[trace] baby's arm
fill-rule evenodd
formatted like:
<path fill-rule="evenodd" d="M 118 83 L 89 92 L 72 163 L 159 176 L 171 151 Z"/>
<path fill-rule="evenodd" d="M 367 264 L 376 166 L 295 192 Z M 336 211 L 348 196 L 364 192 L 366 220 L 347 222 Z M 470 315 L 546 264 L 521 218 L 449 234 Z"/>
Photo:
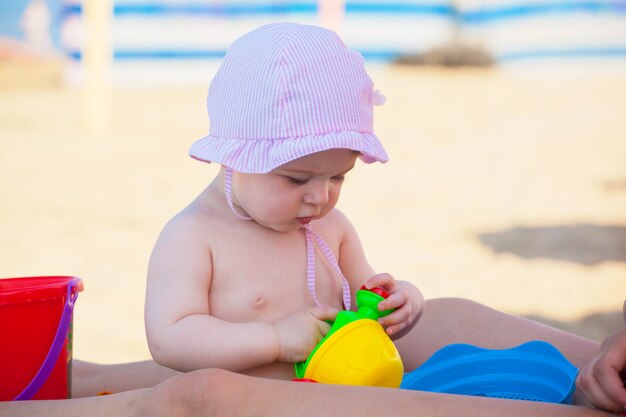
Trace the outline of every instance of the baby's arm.
<path fill-rule="evenodd" d="M 423 313 L 424 305 L 424 299 L 420 291 L 410 282 L 395 280 L 391 275 L 386 273 L 376 274 L 366 260 L 363 248 L 355 228 L 343 214 L 339 213 L 338 221 L 342 227 L 337 229 L 342 231 L 341 241 L 339 253 L 339 263 L 354 292 L 364 285 L 369 289 L 380 286 L 390 294 L 389 298 L 379 304 L 379 309 L 383 310 L 390 309 L 396 310 L 392 313 L 378 320 L 385 327 L 388 334 L 398 338 L 411 328 L 419 319 Z"/>
<path fill-rule="evenodd" d="M 241 371 L 278 361 L 299 361 L 305 359 L 312 349 L 328 330 L 329 325 L 323 321 L 333 319 L 335 311 L 326 307 L 316 308 L 290 316 L 276 323 L 254 322 L 235 323 L 221 320 L 210 315 L 209 296 L 212 272 L 211 250 L 207 242 L 206 229 L 197 215 L 183 212 L 166 225 L 154 248 L 149 265 L 146 299 L 145 320 L 149 348 L 155 360 L 160 364 L 182 371 L 213 367 Z"/>

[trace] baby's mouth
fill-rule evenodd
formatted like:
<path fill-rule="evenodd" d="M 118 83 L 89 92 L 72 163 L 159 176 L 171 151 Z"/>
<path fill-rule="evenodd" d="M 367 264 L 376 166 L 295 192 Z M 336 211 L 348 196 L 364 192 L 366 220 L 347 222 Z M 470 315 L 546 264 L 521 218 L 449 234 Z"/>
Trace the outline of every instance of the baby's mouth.
<path fill-rule="evenodd" d="M 313 217 L 299 217 L 295 219 L 299 224 L 304 225 L 305 225 L 311 222 L 312 218 Z"/>

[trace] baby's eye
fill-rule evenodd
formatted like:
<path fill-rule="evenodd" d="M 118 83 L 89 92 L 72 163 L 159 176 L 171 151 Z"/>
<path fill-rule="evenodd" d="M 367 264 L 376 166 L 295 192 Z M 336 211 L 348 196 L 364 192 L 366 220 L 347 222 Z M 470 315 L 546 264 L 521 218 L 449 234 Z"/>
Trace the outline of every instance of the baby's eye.
<path fill-rule="evenodd" d="M 301 179 L 287 176 L 288 181 L 296 185 L 303 185 L 307 183 L 308 181 L 308 179 Z"/>
<path fill-rule="evenodd" d="M 331 177 L 331 181 L 332 180 L 336 182 L 343 182 L 345 179 L 345 175 L 339 175 Z"/>

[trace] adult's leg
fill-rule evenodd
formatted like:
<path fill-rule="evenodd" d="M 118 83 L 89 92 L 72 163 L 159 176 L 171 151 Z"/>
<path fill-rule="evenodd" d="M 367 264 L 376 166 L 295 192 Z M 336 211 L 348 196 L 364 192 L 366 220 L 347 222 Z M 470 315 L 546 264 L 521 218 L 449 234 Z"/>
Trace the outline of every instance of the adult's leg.
<path fill-rule="evenodd" d="M 151 387 L 167 379 L 179 374 L 179 372 L 162 366 L 151 360 L 130 363 L 101 365 L 74 359 L 72 373 L 72 397 L 76 398 L 93 396 L 103 392 L 116 393 L 142 388 Z"/>
<path fill-rule="evenodd" d="M 61 417 L 85 416 L 98 417 L 249 417 L 293 417 L 318 417 L 322 415 L 336 415 L 361 417 L 387 415 L 398 417 L 425 417 L 459 415 L 466 417 L 501 417 L 527 415 L 538 417 L 559 415 L 565 417 L 592 416 L 609 416 L 606 413 L 588 408 L 543 403 L 441 394 L 387 388 L 361 387 L 279 381 L 246 376 L 222 370 L 209 369 L 176 376 L 154 387 L 141 389 L 105 396 L 66 400 L 11 402 L 0 403 L 0 417 Z"/>
<path fill-rule="evenodd" d="M 583 367 L 598 351 L 600 343 L 586 338 L 563 331 L 528 319 L 508 314 L 469 300 L 454 298 L 441 298 L 427 301 L 423 317 L 410 332 L 395 342 L 403 360 L 406 371 L 413 370 L 425 361 L 437 350 L 446 345 L 453 343 L 465 343 L 493 349 L 509 348 L 533 340 L 541 340 L 551 343 L 558 349 L 577 367 Z M 574 399 L 575 403 L 587 404 L 582 396 L 575 395 Z"/>
<path fill-rule="evenodd" d="M 161 416 L 157 411 L 172 408 L 172 403 L 186 406 L 185 414 L 194 417 L 204 416 L 229 417 L 265 416 L 278 417 L 317 417 L 324 415 L 359 416 L 359 417 L 388 415 L 396 417 L 421 417 L 462 415 L 466 417 L 499 417 L 528 415 L 537 416 L 607 416 L 604 412 L 584 407 L 511 400 L 441 394 L 386 388 L 346 386 L 271 380 L 245 376 L 221 370 L 203 370 L 177 377 L 165 382 L 151 391 L 155 401 L 148 401 L 156 408 L 146 411 L 152 417 Z M 166 407 L 157 401 L 166 400 Z M 178 397 L 171 395 L 178 392 Z"/>
<path fill-rule="evenodd" d="M 585 364 L 599 349 L 599 342 L 576 335 L 521 317 L 508 314 L 469 300 L 456 298 L 442 298 L 427 301 L 423 317 L 409 333 L 395 341 L 407 371 L 415 369 L 440 348 L 451 343 L 466 343 L 493 349 L 509 348 L 531 340 L 543 340 L 552 344 L 560 350 L 574 365 L 579 367 Z"/>

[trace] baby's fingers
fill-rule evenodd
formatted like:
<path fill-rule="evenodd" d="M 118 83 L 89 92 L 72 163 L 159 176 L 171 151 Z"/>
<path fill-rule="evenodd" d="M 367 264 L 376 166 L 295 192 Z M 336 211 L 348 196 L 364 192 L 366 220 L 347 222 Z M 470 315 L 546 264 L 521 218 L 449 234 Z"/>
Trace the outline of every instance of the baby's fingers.
<path fill-rule="evenodd" d="M 308 310 L 308 313 L 318 320 L 318 328 L 322 334 L 322 335 L 326 335 L 330 329 L 331 325 L 327 322 L 332 322 L 335 320 L 338 310 L 334 308 L 327 306 L 318 306 Z"/>
<path fill-rule="evenodd" d="M 312 315 L 319 320 L 325 321 L 329 320 L 330 321 L 334 321 L 337 314 L 338 310 L 332 307 L 323 305 L 321 306 L 314 307 L 308 310 L 308 313 Z"/>
<path fill-rule="evenodd" d="M 396 309 L 406 304 L 407 300 L 406 294 L 402 292 L 397 292 L 389 295 L 386 299 L 381 301 L 378 305 L 379 311 L 383 311 L 391 309 Z"/>
<path fill-rule="evenodd" d="M 387 290 L 391 289 L 395 281 L 391 275 L 387 273 L 381 273 L 373 276 L 368 279 L 364 284 L 365 288 L 370 289 L 377 287 L 383 288 Z"/>
<path fill-rule="evenodd" d="M 386 333 L 390 335 L 394 334 L 400 331 L 410 324 L 412 315 L 410 313 L 407 309 L 403 308 L 397 310 L 390 314 L 386 316 L 379 318 L 378 321 L 382 326 L 386 328 Z"/>

